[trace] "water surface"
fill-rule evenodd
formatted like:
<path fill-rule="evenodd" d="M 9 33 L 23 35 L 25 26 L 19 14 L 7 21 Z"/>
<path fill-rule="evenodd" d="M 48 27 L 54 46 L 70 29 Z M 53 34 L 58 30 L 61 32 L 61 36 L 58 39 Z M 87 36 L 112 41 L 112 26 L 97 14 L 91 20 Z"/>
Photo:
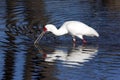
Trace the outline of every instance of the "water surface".
<path fill-rule="evenodd" d="M 0 38 L 1 36 L 0 43 L 0 80 L 119 80 L 120 78 L 119 73 L 120 75 L 120 26 L 120 2 L 117 0 L 112 0 L 114 1 L 108 0 L 70 0 L 33 0 L 26 1 L 22 0 L 16 0 L 12 1 L 6 0 L 2 0 L 0 3 Z M 97 30 L 101 37 L 97 38 L 85 37 L 88 42 L 86 45 L 82 44 L 80 39 L 77 38 L 77 45 L 73 46 L 71 38 L 72 39 L 70 35 L 65 35 L 60 37 L 56 37 L 56 36 L 50 33 L 46 34 L 42 39 L 38 45 L 34 45 L 34 41 L 41 32 L 44 25 L 50 23 L 55 24 L 59 28 L 64 22 L 71 20 L 75 20 L 83 22 Z"/>

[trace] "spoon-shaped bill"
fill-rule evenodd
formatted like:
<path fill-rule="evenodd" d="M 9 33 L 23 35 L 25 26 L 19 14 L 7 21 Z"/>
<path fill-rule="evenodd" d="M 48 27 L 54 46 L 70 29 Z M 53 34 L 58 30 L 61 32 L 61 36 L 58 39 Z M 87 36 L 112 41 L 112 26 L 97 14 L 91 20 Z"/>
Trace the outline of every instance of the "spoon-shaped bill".
<path fill-rule="evenodd" d="M 34 44 L 38 43 L 40 41 L 38 40 L 42 40 L 41 39 L 45 33 L 44 30 L 38 37 L 35 41 Z"/>

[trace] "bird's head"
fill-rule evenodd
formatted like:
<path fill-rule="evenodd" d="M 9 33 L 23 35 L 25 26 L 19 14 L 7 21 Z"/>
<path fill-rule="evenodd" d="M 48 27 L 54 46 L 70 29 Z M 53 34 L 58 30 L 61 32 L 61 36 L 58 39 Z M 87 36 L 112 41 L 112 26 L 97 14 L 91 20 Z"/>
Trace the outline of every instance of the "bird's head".
<path fill-rule="evenodd" d="M 46 24 L 44 28 L 43 26 L 43 31 L 38 37 L 35 41 L 34 44 L 38 43 L 38 42 L 43 36 L 46 32 L 52 32 L 57 29 L 56 28 L 55 26 L 51 24 L 47 24 L 47 26 Z"/>
<path fill-rule="evenodd" d="M 45 25 L 45 27 L 43 29 L 44 32 L 50 32 L 54 30 L 55 30 L 55 26 L 51 24 L 49 24 Z"/>

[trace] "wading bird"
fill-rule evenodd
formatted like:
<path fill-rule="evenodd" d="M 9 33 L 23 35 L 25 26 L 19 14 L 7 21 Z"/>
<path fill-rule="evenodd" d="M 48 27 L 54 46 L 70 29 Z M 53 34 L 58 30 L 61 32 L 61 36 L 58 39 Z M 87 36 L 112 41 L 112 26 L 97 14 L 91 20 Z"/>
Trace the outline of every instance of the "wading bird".
<path fill-rule="evenodd" d="M 51 24 L 47 24 L 43 29 L 43 31 L 38 37 L 35 41 L 34 44 L 38 43 L 39 41 L 46 32 L 52 32 L 54 35 L 59 36 L 63 35 L 68 34 L 72 35 L 73 41 L 75 44 L 76 42 L 76 38 L 74 37 L 77 37 L 81 39 L 82 39 L 82 40 L 84 44 L 88 42 L 82 37 L 85 36 L 89 36 L 93 37 L 94 36 L 99 37 L 99 36 L 98 32 L 94 29 L 83 23 L 78 21 L 67 21 L 58 29 L 54 26 L 56 25 Z"/>

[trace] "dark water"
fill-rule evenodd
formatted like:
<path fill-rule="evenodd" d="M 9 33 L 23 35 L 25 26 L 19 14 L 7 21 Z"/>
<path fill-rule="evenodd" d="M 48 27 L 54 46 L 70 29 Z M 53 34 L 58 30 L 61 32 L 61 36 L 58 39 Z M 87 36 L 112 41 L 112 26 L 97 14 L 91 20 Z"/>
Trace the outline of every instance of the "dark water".
<path fill-rule="evenodd" d="M 0 0 L 0 57 L 0 80 L 120 80 L 120 0 L 33 0 Z M 59 27 L 64 22 L 70 20 L 76 20 L 81 21 L 87 24 L 97 30 L 100 35 L 99 39 L 95 38 L 84 37 L 87 39 L 88 43 L 87 45 L 82 45 L 81 40 L 77 38 L 77 43 L 76 47 L 73 47 L 70 35 L 68 35 L 57 37 L 51 34 L 46 34 L 41 41 L 39 45 L 33 45 L 34 41 L 39 34 L 41 33 L 42 27 L 46 24 L 50 23 L 54 24 Z"/>

